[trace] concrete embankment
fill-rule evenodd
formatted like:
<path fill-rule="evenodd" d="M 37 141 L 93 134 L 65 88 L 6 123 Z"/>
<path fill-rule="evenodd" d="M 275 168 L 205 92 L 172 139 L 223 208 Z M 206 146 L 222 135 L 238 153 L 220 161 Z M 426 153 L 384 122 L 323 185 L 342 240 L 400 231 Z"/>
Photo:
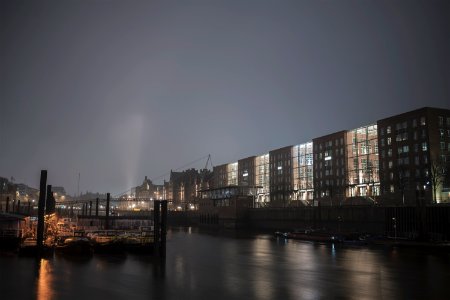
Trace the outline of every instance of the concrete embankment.
<path fill-rule="evenodd" d="M 394 237 L 415 239 L 420 237 L 433 240 L 444 241 L 450 241 L 450 206 L 408 207 L 351 206 L 324 206 L 320 207 L 268 208 L 249 209 L 240 220 L 222 220 L 217 216 L 209 215 L 205 216 L 198 212 L 191 211 L 185 212 L 169 212 L 168 217 L 169 226 L 186 226 L 205 225 L 218 226 L 235 221 L 240 228 L 265 231 L 286 230 L 297 228 L 324 228 L 335 231 L 350 232 L 367 232 Z"/>

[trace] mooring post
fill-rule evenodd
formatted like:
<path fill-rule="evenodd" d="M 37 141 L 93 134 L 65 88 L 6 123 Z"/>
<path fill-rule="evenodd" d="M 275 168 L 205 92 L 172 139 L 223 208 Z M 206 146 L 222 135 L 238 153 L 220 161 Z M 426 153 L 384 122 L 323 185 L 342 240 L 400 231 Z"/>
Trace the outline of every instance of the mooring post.
<path fill-rule="evenodd" d="M 44 225 L 45 202 L 46 194 L 47 171 L 48 170 L 41 170 L 40 183 L 39 201 L 38 204 L 38 214 L 37 235 L 37 239 L 38 255 L 41 252 L 43 243 Z"/>
<path fill-rule="evenodd" d="M 31 202 L 28 202 L 28 215 L 31 215 Z"/>
<path fill-rule="evenodd" d="M 110 198 L 110 193 L 107 193 L 106 209 L 105 220 L 105 229 L 109 229 L 109 214 Z"/>
<path fill-rule="evenodd" d="M 6 199 L 6 206 L 5 211 L 8 212 L 9 212 L 9 202 L 10 200 L 8 196 Z"/>
<path fill-rule="evenodd" d="M 99 198 L 96 198 L 96 205 L 95 216 L 98 217 L 99 202 Z"/>
<path fill-rule="evenodd" d="M 92 201 L 89 201 L 89 216 L 92 216 Z"/>
<path fill-rule="evenodd" d="M 16 212 L 20 214 L 20 200 L 18 200 L 17 205 L 17 207 Z"/>
<path fill-rule="evenodd" d="M 163 201 L 161 201 L 161 248 L 160 255 L 163 259 L 165 257 L 166 253 L 166 242 L 167 222 L 167 201 L 165 200 Z"/>
<path fill-rule="evenodd" d="M 154 203 L 154 212 L 153 210 L 154 216 L 154 256 L 157 257 L 159 256 L 160 244 L 160 204 L 161 204 L 159 200 L 155 200 Z"/>
<path fill-rule="evenodd" d="M 45 209 L 45 213 L 48 215 L 54 213 L 55 203 L 52 190 L 52 185 L 47 185 L 47 193 Z"/>

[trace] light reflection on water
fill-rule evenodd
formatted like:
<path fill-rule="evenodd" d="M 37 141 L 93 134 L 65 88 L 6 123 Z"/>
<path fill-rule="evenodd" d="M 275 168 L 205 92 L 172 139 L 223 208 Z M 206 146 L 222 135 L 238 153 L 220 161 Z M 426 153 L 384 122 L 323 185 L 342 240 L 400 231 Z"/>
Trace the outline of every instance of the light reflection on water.
<path fill-rule="evenodd" d="M 55 288 L 51 285 L 53 285 L 53 269 L 52 271 L 53 266 L 46 259 L 42 259 L 37 262 L 38 266 L 37 283 L 37 290 L 36 292 L 38 300 L 49 300 L 53 299 L 54 295 Z"/>
<path fill-rule="evenodd" d="M 331 298 L 354 299 L 396 299 L 400 298 L 417 299 L 423 298 L 434 299 L 450 298 L 450 288 L 447 281 L 450 276 L 449 264 L 450 258 L 448 254 L 432 254 L 414 250 L 373 249 L 320 244 L 277 239 L 269 235 L 249 236 L 245 237 L 200 233 L 195 229 L 170 231 L 167 248 L 167 258 L 164 265 L 147 256 L 134 256 L 120 257 L 95 255 L 90 259 L 82 260 L 56 256 L 51 259 L 37 261 L 33 259 L 0 255 L 0 286 L 3 299 L 135 299 L 326 299 Z"/>

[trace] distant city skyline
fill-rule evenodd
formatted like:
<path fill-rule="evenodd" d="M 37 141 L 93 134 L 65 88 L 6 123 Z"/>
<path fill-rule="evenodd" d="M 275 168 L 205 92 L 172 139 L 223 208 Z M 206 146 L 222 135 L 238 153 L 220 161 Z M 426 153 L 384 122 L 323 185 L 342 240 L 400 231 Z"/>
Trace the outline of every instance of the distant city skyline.
<path fill-rule="evenodd" d="M 0 175 L 37 188 L 41 169 L 48 169 L 48 184 L 63 186 L 71 196 L 78 192 L 78 173 L 80 177 L 79 191 L 119 194 L 141 183 L 146 175 L 158 184 L 169 177 L 159 177 L 200 158 L 206 158 L 188 167 L 203 168 L 209 153 L 215 166 L 286 146 L 302 143 L 336 131 L 356 128 L 393 115 L 427 106 L 450 109 L 450 5 L 449 1 L 287 1 L 283 2 L 259 1 L 199 1 L 188 3 L 181 1 L 113 1 L 41 1 L 37 3 L 19 3 L 15 1 L 2 1 L 0 16 L 3 22 L 0 31 Z"/>

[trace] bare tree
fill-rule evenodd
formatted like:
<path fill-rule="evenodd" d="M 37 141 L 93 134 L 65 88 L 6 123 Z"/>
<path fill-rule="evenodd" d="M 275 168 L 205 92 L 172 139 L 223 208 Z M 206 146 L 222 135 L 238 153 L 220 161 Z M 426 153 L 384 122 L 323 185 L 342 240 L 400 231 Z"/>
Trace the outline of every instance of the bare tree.
<path fill-rule="evenodd" d="M 440 156 L 435 156 L 431 159 L 430 164 L 430 172 L 429 177 L 433 192 L 433 200 L 435 204 L 437 201 L 437 192 L 440 186 L 442 186 L 444 182 L 446 175 L 446 164 L 444 159 Z"/>

